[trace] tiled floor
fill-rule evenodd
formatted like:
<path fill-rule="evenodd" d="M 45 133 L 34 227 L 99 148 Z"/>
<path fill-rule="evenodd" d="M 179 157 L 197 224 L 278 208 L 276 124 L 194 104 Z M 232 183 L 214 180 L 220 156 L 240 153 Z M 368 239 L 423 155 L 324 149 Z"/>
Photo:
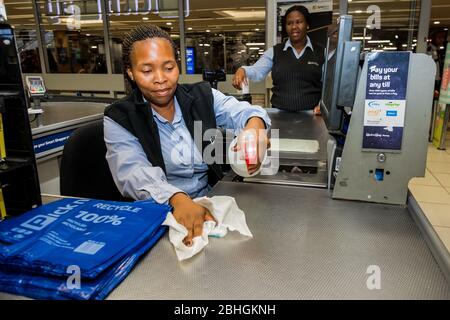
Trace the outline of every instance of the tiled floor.
<path fill-rule="evenodd" d="M 450 131 L 447 135 L 446 150 L 439 150 L 431 144 L 429 145 L 427 158 L 426 173 L 424 178 L 415 178 L 410 181 L 409 188 L 438 235 L 450 253 Z"/>

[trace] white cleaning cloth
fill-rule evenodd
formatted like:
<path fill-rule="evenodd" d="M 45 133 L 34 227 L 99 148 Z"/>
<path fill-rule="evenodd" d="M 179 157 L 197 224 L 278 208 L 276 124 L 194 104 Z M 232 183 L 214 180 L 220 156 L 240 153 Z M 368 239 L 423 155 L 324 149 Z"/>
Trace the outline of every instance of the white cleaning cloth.
<path fill-rule="evenodd" d="M 213 196 L 212 198 L 204 197 L 194 199 L 195 202 L 208 209 L 217 222 L 217 227 L 215 221 L 205 221 L 204 223 L 202 236 L 194 237 L 192 246 L 186 246 L 182 241 L 188 234 L 187 228 L 177 222 L 172 213 L 168 213 L 163 225 L 169 226 L 169 240 L 174 246 L 179 261 L 184 260 L 193 256 L 199 252 L 209 243 L 208 236 L 217 237 L 222 237 L 227 234 L 227 230 L 240 232 L 243 236 L 253 237 L 246 223 L 245 215 L 243 211 L 239 209 L 233 197 L 225 196 Z"/>

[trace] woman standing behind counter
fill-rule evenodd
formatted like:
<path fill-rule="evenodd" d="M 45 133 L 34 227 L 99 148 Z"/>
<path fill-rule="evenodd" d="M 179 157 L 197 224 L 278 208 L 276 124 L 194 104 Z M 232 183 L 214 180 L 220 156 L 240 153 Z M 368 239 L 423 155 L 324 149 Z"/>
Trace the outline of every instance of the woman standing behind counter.
<path fill-rule="evenodd" d="M 273 107 L 276 108 L 294 112 L 306 110 L 314 110 L 314 114 L 320 114 L 319 102 L 321 97 L 322 81 L 322 66 L 324 62 L 324 48 L 312 43 L 310 39 L 307 35 L 310 23 L 310 15 L 308 10 L 303 6 L 295 6 L 289 8 L 286 12 L 286 29 L 289 39 L 284 43 L 275 45 L 274 47 L 267 50 L 253 66 L 244 66 L 239 68 L 236 72 L 233 79 L 233 86 L 237 89 L 241 89 L 241 85 L 246 83 L 246 78 L 255 81 L 260 81 L 264 79 L 271 70 L 272 72 L 273 85 L 271 102 Z"/>

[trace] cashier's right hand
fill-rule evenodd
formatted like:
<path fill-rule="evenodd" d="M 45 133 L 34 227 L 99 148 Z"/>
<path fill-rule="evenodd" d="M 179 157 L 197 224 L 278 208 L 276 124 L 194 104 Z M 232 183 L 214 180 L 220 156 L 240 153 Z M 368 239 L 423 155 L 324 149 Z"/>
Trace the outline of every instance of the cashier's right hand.
<path fill-rule="evenodd" d="M 190 197 L 185 194 L 180 192 L 173 195 L 169 200 L 170 205 L 173 207 L 173 215 L 177 222 L 185 226 L 188 231 L 188 234 L 182 242 L 187 246 L 192 246 L 193 242 L 193 238 L 202 235 L 203 227 L 204 222 L 210 220 L 214 220 L 214 219 L 208 210 L 194 202 Z"/>
<path fill-rule="evenodd" d="M 233 87 L 239 90 L 242 90 L 241 85 L 243 82 L 246 86 L 247 85 L 246 74 L 245 69 L 241 67 L 236 72 L 233 77 L 232 83 Z"/>

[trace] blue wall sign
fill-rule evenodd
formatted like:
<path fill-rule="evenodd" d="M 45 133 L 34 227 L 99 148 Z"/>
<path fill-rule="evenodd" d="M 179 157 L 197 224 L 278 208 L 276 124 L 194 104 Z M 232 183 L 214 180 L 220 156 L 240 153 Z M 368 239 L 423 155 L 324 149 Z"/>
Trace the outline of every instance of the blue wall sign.
<path fill-rule="evenodd" d="M 187 74 L 194 74 L 195 72 L 195 55 L 194 48 L 192 47 L 187 47 L 186 50 L 186 70 Z"/>

